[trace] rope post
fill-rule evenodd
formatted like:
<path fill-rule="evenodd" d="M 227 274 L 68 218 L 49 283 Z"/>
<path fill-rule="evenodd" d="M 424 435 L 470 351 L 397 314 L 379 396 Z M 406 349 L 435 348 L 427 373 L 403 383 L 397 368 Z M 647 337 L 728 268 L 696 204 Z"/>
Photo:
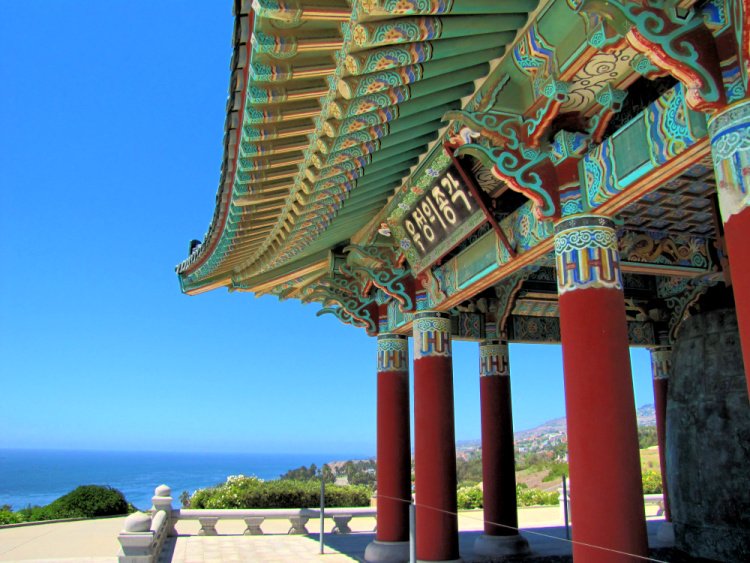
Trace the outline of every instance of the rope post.
<path fill-rule="evenodd" d="M 416 505 L 412 502 L 409 506 L 409 541 L 410 559 L 410 563 L 416 563 L 417 559 L 416 558 Z"/>
<path fill-rule="evenodd" d="M 320 533 L 319 537 L 320 545 L 320 555 L 324 554 L 324 532 L 325 490 L 325 482 L 321 473 L 320 507 Z"/>
<path fill-rule="evenodd" d="M 564 523 L 565 521 L 566 539 L 569 540 L 570 538 L 569 523 L 568 502 L 567 480 L 565 475 L 562 475 L 563 501 Z"/>

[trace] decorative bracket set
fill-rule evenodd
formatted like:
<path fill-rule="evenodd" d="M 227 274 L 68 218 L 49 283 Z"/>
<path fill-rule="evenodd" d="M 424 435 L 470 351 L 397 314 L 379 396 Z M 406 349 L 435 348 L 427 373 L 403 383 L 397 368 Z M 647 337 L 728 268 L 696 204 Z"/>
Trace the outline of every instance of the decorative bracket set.
<path fill-rule="evenodd" d="M 567 101 L 569 84 L 558 79 L 556 71 L 547 67 L 547 75 L 534 79 L 534 90 L 541 98 L 529 114 L 521 115 L 492 110 L 492 105 L 505 83 L 498 84 L 497 91 L 480 102 L 482 107 L 445 113 L 444 120 L 454 120 L 450 142 L 455 156 L 470 155 L 478 159 L 511 189 L 523 194 L 533 202 L 535 217 L 540 220 L 556 220 L 560 218 L 560 192 L 578 182 L 576 163 L 590 146 L 601 142 L 610 120 L 622 107 L 626 92 L 607 85 L 594 96 L 600 109 L 588 118 L 561 113 L 561 107 Z M 688 105 L 694 110 L 711 113 L 725 107 L 727 102 L 716 40 L 699 13 L 678 8 L 676 0 L 629 1 L 624 0 L 581 0 L 576 9 L 587 16 L 590 27 L 588 43 L 601 52 L 611 52 L 627 44 L 640 54 L 633 60 L 633 69 L 650 78 L 670 74 L 685 85 Z M 746 86 L 750 56 L 750 0 L 739 0 L 734 3 L 735 18 L 742 23 L 736 39 L 741 48 L 743 75 Z"/>
<path fill-rule="evenodd" d="M 508 81 L 508 76 L 501 77 L 489 95 L 480 92 L 466 110 L 447 112 L 442 119 L 452 121 L 446 147 L 455 159 L 466 154 L 477 159 L 510 189 L 519 192 L 533 202 L 533 213 L 538 220 L 557 221 L 563 214 L 563 202 L 579 185 L 578 162 L 592 146 L 601 143 L 612 117 L 622 109 L 627 92 L 607 84 L 594 95 L 595 105 L 580 113 L 562 113 L 572 84 L 561 79 L 554 65 L 547 65 L 532 82 L 538 100 L 528 112 L 518 114 L 495 110 L 495 102 Z M 634 70 L 650 79 L 670 74 L 685 85 L 687 105 L 697 111 L 712 113 L 725 107 L 728 99 L 720 56 L 726 49 L 726 37 L 716 38 L 698 11 L 681 9 L 677 0 L 578 0 L 575 9 L 585 15 L 589 29 L 588 44 L 594 49 L 607 54 L 629 46 L 639 54 L 630 63 Z M 324 307 L 318 314 L 333 313 L 342 321 L 366 328 L 369 334 L 376 334 L 385 297 L 394 299 L 403 313 L 416 309 L 416 291 L 432 287 L 429 268 L 419 284 L 398 249 L 385 245 L 364 246 L 350 245 L 343 249 L 345 256 L 337 258 L 329 276 L 322 279 L 305 300 L 321 300 Z M 750 74 L 750 0 L 727 1 L 725 5 L 737 23 L 732 40 L 738 53 L 745 94 Z M 512 257 L 513 251 L 499 226 L 492 224 Z M 509 311 L 503 311 L 497 320 L 501 330 Z M 510 285 L 516 291 L 524 276 Z M 493 215 L 483 208 L 491 223 Z"/>
<path fill-rule="evenodd" d="M 304 301 L 319 300 L 324 306 L 316 315 L 333 314 L 343 322 L 365 328 L 369 335 L 378 334 L 380 309 L 376 289 L 397 302 L 402 312 L 413 312 L 416 306 L 416 282 L 410 269 L 391 246 L 383 245 L 361 246 L 353 244 L 343 248 L 344 255 L 335 256 L 332 261 L 331 274 L 320 281 L 317 288 L 306 297 Z"/>

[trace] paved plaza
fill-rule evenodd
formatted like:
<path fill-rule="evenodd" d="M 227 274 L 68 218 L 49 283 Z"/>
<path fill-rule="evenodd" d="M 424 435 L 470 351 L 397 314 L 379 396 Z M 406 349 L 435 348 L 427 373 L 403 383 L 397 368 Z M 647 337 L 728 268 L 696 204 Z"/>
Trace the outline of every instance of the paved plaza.
<path fill-rule="evenodd" d="M 161 561 L 178 563 L 239 562 L 301 562 L 336 563 L 346 561 L 362 561 L 365 547 L 374 537 L 373 531 L 374 521 L 371 517 L 352 520 L 353 534 L 337 535 L 330 533 L 328 521 L 324 538 L 325 554 L 320 554 L 318 522 L 312 520 L 308 525 L 309 535 L 286 536 L 288 523 L 284 521 L 268 521 L 262 525 L 267 535 L 259 536 L 243 536 L 244 524 L 240 521 L 220 521 L 217 527 L 220 536 L 210 537 L 197 536 L 198 522 L 178 522 L 178 536 L 169 539 L 162 553 Z M 75 562 L 86 563 L 116 563 L 119 549 L 117 534 L 123 528 L 124 517 L 0 528 L 0 561 L 23 561 L 27 563 Z M 558 506 L 519 509 L 520 525 L 535 555 L 557 555 L 570 554 L 570 544 L 566 541 Z M 459 518 L 461 556 L 468 562 L 474 560 L 472 546 L 482 529 L 482 510 L 460 512 Z M 663 547 L 655 537 L 661 521 L 650 515 L 649 520 L 649 542 L 652 547 Z"/>

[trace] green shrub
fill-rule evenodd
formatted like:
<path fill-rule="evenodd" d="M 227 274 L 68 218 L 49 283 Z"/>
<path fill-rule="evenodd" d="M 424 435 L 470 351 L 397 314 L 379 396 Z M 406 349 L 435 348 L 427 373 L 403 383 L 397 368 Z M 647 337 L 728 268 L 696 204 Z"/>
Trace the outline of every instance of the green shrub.
<path fill-rule="evenodd" d="M 459 510 L 467 510 L 483 508 L 483 493 L 479 486 L 470 486 L 468 487 L 460 487 L 457 491 L 457 505 Z"/>
<path fill-rule="evenodd" d="M 238 476 L 229 478 L 225 483 L 209 488 L 196 491 L 190 499 L 190 507 L 198 509 L 271 508 L 308 508 L 320 506 L 320 481 L 301 481 L 285 480 L 263 481 L 255 477 Z M 345 486 L 326 485 L 325 494 L 325 507 L 346 507 L 369 506 L 371 493 L 368 487 L 359 485 Z"/>
<path fill-rule="evenodd" d="M 458 488 L 473 487 L 478 485 L 480 481 L 470 480 L 463 480 L 465 481 L 460 481 L 458 484 Z"/>
<path fill-rule="evenodd" d="M 560 462 L 553 462 L 550 467 L 548 473 L 542 480 L 544 482 L 556 481 L 560 481 L 563 475 L 567 477 L 569 475 L 568 470 L 568 464 Z"/>
<path fill-rule="evenodd" d="M 516 490 L 517 500 L 518 506 L 524 507 L 528 506 L 551 505 L 556 505 L 559 501 L 559 493 L 555 491 L 548 492 L 537 489 L 529 488 L 526 486 L 517 485 Z"/>
<path fill-rule="evenodd" d="M 36 506 L 23 509 L 18 512 L 26 521 L 39 521 L 72 518 L 93 518 L 105 516 L 127 514 L 132 508 L 127 502 L 121 492 L 110 487 L 93 485 L 85 485 L 77 488 L 43 507 Z"/>
<path fill-rule="evenodd" d="M 24 522 L 25 520 L 22 514 L 8 510 L 0 510 L 0 525 L 14 524 Z"/>
<path fill-rule="evenodd" d="M 44 506 L 28 506 L 16 512 L 8 510 L 0 510 L 0 525 L 14 523 L 52 520 L 72 518 L 94 518 L 106 516 L 128 514 L 136 509 L 128 503 L 121 492 L 111 487 L 92 485 L 80 486 L 69 493 Z"/>
<path fill-rule="evenodd" d="M 59 514 L 58 511 L 52 510 L 48 510 L 47 507 L 33 506 L 29 506 L 18 511 L 24 521 L 32 522 L 36 521 L 62 519 L 71 517 L 64 514 Z"/>
<path fill-rule="evenodd" d="M 645 470 L 642 475 L 643 493 L 646 494 L 655 494 L 662 493 L 662 481 L 661 474 L 652 470 Z"/>
<path fill-rule="evenodd" d="M 129 506 L 124 496 L 120 491 L 110 487 L 94 485 L 83 485 L 54 501 L 45 508 L 53 513 L 69 515 L 63 517 L 74 517 L 93 518 L 105 516 L 127 514 L 129 510 Z"/>
<path fill-rule="evenodd" d="M 556 491 L 548 492 L 536 489 L 529 488 L 526 484 L 521 483 L 516 486 L 516 493 L 518 506 L 556 505 L 559 499 L 559 495 Z M 481 488 L 477 485 L 472 487 L 460 487 L 457 491 L 457 505 L 459 510 L 467 510 L 483 508 L 483 496 Z"/>

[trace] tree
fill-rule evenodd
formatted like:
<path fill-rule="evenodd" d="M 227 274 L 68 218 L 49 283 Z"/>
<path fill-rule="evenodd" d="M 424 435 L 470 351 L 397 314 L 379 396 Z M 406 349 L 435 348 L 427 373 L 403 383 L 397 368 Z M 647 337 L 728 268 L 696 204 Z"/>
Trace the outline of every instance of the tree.
<path fill-rule="evenodd" d="M 313 479 L 317 477 L 317 467 L 314 463 L 308 468 L 302 465 L 298 468 L 290 470 L 283 474 L 279 479 L 286 480 L 292 480 L 305 481 Z"/>
<path fill-rule="evenodd" d="M 458 483 L 478 483 L 483 480 L 482 469 L 482 462 L 481 457 L 475 457 L 467 461 L 460 458 L 457 459 L 457 479 Z"/>
<path fill-rule="evenodd" d="M 654 446 L 658 444 L 658 438 L 656 428 L 655 426 L 638 426 L 638 432 L 639 448 L 642 449 L 648 448 Z"/>
<path fill-rule="evenodd" d="M 335 483 L 335 476 L 332 470 L 328 464 L 324 464 L 322 468 L 321 474 L 322 478 L 325 483 Z"/>

